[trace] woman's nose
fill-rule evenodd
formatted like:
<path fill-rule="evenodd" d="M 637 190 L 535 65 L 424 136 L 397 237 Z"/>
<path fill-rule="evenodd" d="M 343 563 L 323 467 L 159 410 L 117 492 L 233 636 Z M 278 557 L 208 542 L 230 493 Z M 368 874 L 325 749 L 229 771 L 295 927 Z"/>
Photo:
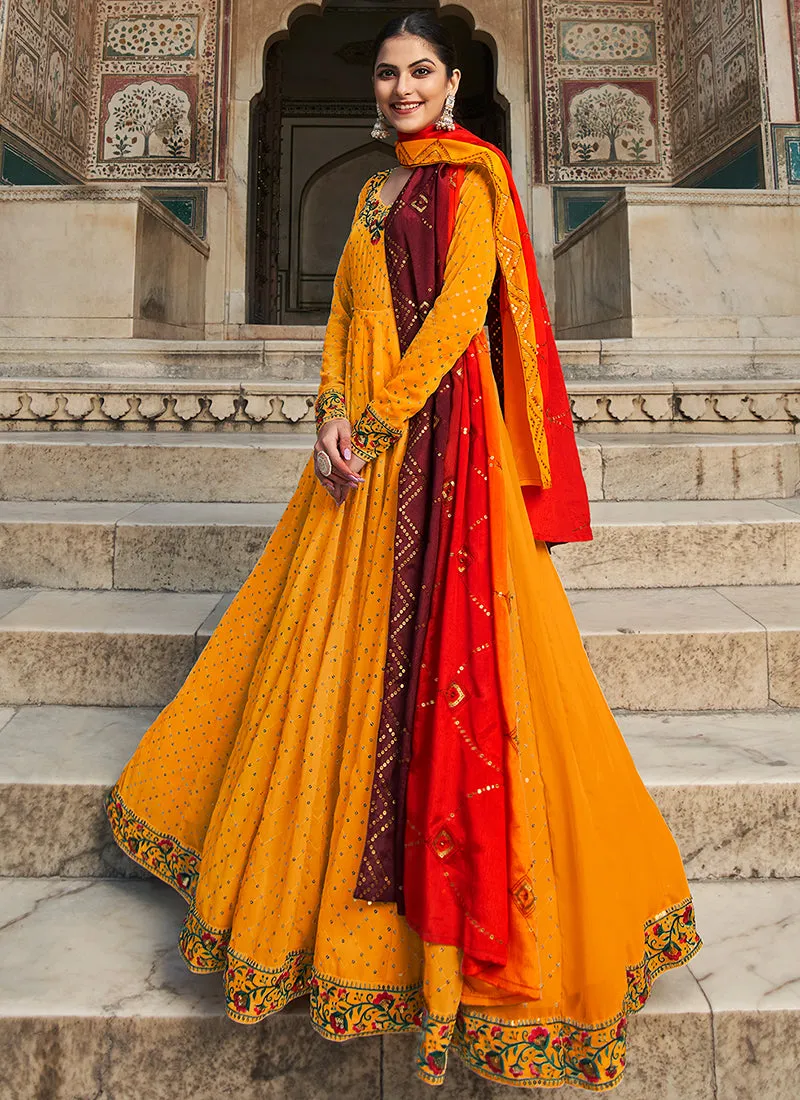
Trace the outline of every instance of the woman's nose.
<path fill-rule="evenodd" d="M 408 96 L 412 89 L 413 81 L 409 74 L 401 73 L 398 77 L 396 88 L 396 94 L 401 97 Z"/>

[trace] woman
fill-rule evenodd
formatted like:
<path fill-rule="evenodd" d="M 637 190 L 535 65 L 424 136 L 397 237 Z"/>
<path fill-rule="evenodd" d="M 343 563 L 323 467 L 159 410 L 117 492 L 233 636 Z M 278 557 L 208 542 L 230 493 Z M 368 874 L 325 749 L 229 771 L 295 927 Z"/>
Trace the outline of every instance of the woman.
<path fill-rule="evenodd" d="M 182 893 L 191 906 L 179 942 L 192 971 L 225 971 L 226 1007 L 232 1019 L 250 1024 L 309 993 L 312 1025 L 330 1039 L 419 1029 L 418 1075 L 440 1084 L 451 1045 L 482 1076 L 518 1085 L 614 1087 L 624 1068 L 626 1015 L 642 1006 L 657 973 L 688 960 L 700 946 L 685 876 L 674 841 L 639 778 L 591 670 L 545 543 L 591 538 L 588 509 L 562 377 L 518 198 L 504 157 L 451 121 L 459 75 L 445 31 L 425 13 L 388 23 L 377 41 L 374 72 L 379 134 L 397 128 L 399 167 L 373 176 L 363 189 L 338 271 L 324 349 L 315 452 L 275 533 L 180 692 L 148 731 L 107 800 L 116 839 L 131 856 Z"/>

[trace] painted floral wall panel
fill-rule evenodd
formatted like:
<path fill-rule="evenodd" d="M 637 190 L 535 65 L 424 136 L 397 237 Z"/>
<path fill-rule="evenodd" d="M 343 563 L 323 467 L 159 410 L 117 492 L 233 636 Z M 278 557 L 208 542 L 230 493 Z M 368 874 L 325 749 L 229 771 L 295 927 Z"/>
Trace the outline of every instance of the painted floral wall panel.
<path fill-rule="evenodd" d="M 760 121 L 762 111 L 759 78 L 759 61 L 756 48 L 756 22 L 753 0 L 666 0 L 667 54 L 673 127 L 672 140 L 675 179 L 679 179 L 708 161 Z"/>
<path fill-rule="evenodd" d="M 92 143 L 89 168 L 90 178 L 161 179 L 212 179 L 215 172 L 216 149 L 217 53 L 219 41 L 219 5 L 217 0 L 99 0 L 95 45 L 97 64 L 92 89 Z"/>
<path fill-rule="evenodd" d="M 577 4 L 566 0 L 542 0 L 542 57 L 545 97 L 547 179 L 551 182 L 667 182 L 671 181 L 670 128 L 667 101 L 666 58 L 662 0 L 639 0 L 620 5 L 591 1 Z"/>
<path fill-rule="evenodd" d="M 0 116 L 8 126 L 42 152 L 78 176 L 84 175 L 86 162 L 87 112 L 91 63 L 91 46 L 95 9 L 94 0 L 7 0 L 7 24 L 2 76 L 0 80 Z"/>

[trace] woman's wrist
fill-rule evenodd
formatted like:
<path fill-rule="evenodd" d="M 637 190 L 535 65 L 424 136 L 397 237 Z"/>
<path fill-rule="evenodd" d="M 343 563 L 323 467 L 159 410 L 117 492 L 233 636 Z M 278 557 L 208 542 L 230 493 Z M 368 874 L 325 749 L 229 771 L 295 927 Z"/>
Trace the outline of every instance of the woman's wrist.
<path fill-rule="evenodd" d="M 368 404 L 354 426 L 352 438 L 352 452 L 367 461 L 373 459 L 391 447 L 402 436 L 402 430 L 394 427 L 380 417 L 369 404 Z"/>
<path fill-rule="evenodd" d="M 332 420 L 343 419 L 347 421 L 348 417 L 344 394 L 341 390 L 331 388 L 318 395 L 315 404 L 315 419 L 317 430 L 324 424 Z"/>

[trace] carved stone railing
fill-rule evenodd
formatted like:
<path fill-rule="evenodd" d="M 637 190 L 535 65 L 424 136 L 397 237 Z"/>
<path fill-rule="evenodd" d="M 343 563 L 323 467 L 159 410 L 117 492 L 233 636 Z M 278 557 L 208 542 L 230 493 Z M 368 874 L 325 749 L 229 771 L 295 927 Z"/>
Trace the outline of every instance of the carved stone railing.
<path fill-rule="evenodd" d="M 246 431 L 314 431 L 315 382 L 233 383 L 219 382 L 51 379 L 0 379 L 0 430 Z M 757 382 L 631 383 L 574 382 L 569 385 L 576 428 L 581 432 L 648 431 L 723 431 L 793 433 L 800 422 L 800 384 L 782 380 Z"/>

